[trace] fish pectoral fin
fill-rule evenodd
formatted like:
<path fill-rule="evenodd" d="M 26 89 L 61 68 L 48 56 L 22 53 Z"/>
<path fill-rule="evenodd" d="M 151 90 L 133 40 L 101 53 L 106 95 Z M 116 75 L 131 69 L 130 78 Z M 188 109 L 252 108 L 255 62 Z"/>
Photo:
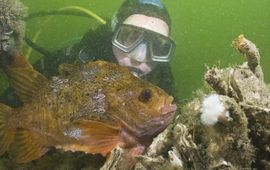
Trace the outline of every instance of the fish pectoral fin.
<path fill-rule="evenodd" d="M 42 138 L 38 135 L 35 134 L 28 130 L 20 129 L 16 133 L 14 142 L 13 142 L 9 151 L 10 154 L 15 161 L 15 162 L 20 163 L 26 163 L 39 158 L 42 156 L 49 150 L 48 147 L 43 146 L 40 144 L 42 140 Z"/>
<path fill-rule="evenodd" d="M 118 145 L 120 138 L 119 136 L 120 132 L 120 126 L 114 126 L 101 122 L 95 121 L 91 121 L 87 120 L 89 121 L 85 121 L 73 124 L 71 128 L 70 127 L 71 133 L 73 129 L 74 130 L 78 132 L 80 132 L 75 135 L 73 135 L 74 138 L 78 141 L 73 144 L 62 146 L 61 148 L 65 150 L 76 151 L 82 151 L 88 153 L 97 154 L 101 154 L 105 156 L 113 149 Z M 71 135 L 72 136 L 72 132 Z"/>
<path fill-rule="evenodd" d="M 14 87 L 15 92 L 20 98 L 24 103 L 30 102 L 32 98 L 36 93 L 36 92 L 40 90 L 40 88 L 45 86 L 48 85 L 49 82 L 47 78 L 42 75 L 42 74 L 35 70 L 31 67 L 16 67 L 18 68 L 13 68 L 8 70 L 7 73 L 9 77 L 10 85 L 13 89 Z"/>

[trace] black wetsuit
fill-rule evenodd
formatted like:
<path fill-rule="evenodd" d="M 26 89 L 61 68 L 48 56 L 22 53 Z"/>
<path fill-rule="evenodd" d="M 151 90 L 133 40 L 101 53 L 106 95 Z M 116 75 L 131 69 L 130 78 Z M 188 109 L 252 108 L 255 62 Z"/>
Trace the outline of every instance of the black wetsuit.
<path fill-rule="evenodd" d="M 102 60 L 117 63 L 112 51 L 112 42 L 111 44 L 113 34 L 109 25 L 104 25 L 99 27 L 95 30 L 90 30 L 82 37 L 81 41 L 71 46 L 60 49 L 53 52 L 49 55 L 44 57 L 32 66 L 47 77 L 54 76 L 58 74 L 58 66 L 63 63 L 78 63 L 91 61 Z M 154 70 L 148 74 L 140 78 L 149 81 L 163 89 L 171 95 L 175 97 L 175 93 L 174 82 L 169 63 L 158 63 Z M 8 92 L 5 98 L 9 101 L 14 104 L 13 96 Z"/>

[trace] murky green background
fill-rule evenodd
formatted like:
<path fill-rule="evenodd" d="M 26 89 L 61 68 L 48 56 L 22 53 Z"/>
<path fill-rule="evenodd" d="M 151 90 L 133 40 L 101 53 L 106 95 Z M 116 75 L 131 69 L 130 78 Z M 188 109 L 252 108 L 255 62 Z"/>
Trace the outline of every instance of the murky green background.
<path fill-rule="evenodd" d="M 193 91 L 202 85 L 203 74 L 206 69 L 205 65 L 211 66 L 215 64 L 224 67 L 230 64 L 238 64 L 244 61 L 244 58 L 239 55 L 231 46 L 232 40 L 240 34 L 243 34 L 251 40 L 255 42 L 260 50 L 262 60 L 262 64 L 266 81 L 270 83 L 270 68 L 269 64 L 270 60 L 270 0 L 264 0 L 185 0 L 164 0 L 172 19 L 172 36 L 177 45 L 175 56 L 171 62 L 177 88 L 179 98 L 186 99 L 190 97 Z M 89 29 L 93 29 L 98 26 L 97 22 L 88 18 L 77 17 L 55 16 L 49 20 L 45 17 L 35 19 L 27 22 L 27 34 L 33 39 L 35 35 L 38 44 L 50 50 L 55 49 L 77 40 Z M 115 0 L 111 1 L 105 0 L 82 0 L 78 1 L 70 0 L 23 0 L 24 4 L 29 7 L 29 12 L 35 12 L 47 9 L 58 9 L 67 6 L 81 6 L 95 12 L 99 15 L 109 19 L 124 0 Z M 40 57 L 38 53 L 32 52 L 29 59 L 33 62 Z M 28 49 L 24 49 L 25 53 L 29 53 Z"/>

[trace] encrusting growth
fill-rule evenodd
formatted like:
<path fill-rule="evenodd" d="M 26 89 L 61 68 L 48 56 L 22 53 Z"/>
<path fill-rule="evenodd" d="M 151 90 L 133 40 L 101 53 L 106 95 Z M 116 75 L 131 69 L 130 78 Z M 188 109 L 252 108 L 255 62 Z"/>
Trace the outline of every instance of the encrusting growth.
<path fill-rule="evenodd" d="M 241 35 L 234 42 L 235 47 L 246 56 L 247 62 L 242 65 L 233 67 L 229 67 L 221 69 L 216 67 L 209 68 L 204 77 L 209 86 L 207 86 L 205 92 L 199 91 L 192 101 L 183 106 L 173 124 L 168 127 L 164 132 L 159 135 L 149 147 L 144 155 L 138 157 L 138 162 L 134 169 L 154 169 L 161 170 L 165 168 L 181 170 L 190 169 L 228 169 L 232 170 L 239 169 L 270 169 L 269 153 L 270 119 L 270 89 L 263 81 L 263 75 L 259 61 L 260 57 L 258 50 L 254 44 Z M 103 168 L 112 167 L 110 163 L 113 162 L 113 169 L 117 169 L 118 165 L 123 165 L 124 159 L 117 158 L 117 159 L 107 161 Z M 209 88 L 215 91 L 210 92 Z M 221 116 L 226 119 L 220 119 Z"/>

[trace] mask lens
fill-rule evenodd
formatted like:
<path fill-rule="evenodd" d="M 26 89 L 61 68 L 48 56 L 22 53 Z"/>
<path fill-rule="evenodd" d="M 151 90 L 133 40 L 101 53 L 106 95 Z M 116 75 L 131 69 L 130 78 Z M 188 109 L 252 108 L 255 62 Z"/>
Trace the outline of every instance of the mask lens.
<path fill-rule="evenodd" d="M 130 50 L 134 48 L 142 38 L 143 36 L 143 31 L 141 30 L 136 29 L 132 27 L 125 25 L 123 25 L 119 30 L 117 35 L 116 36 L 116 40 L 125 50 Z"/>
<path fill-rule="evenodd" d="M 153 37 L 152 38 L 152 59 L 155 61 L 164 62 L 168 62 L 170 58 L 169 59 L 172 49 L 173 51 L 174 42 L 173 44 L 172 40 L 166 37 L 160 36 L 155 36 Z"/>

